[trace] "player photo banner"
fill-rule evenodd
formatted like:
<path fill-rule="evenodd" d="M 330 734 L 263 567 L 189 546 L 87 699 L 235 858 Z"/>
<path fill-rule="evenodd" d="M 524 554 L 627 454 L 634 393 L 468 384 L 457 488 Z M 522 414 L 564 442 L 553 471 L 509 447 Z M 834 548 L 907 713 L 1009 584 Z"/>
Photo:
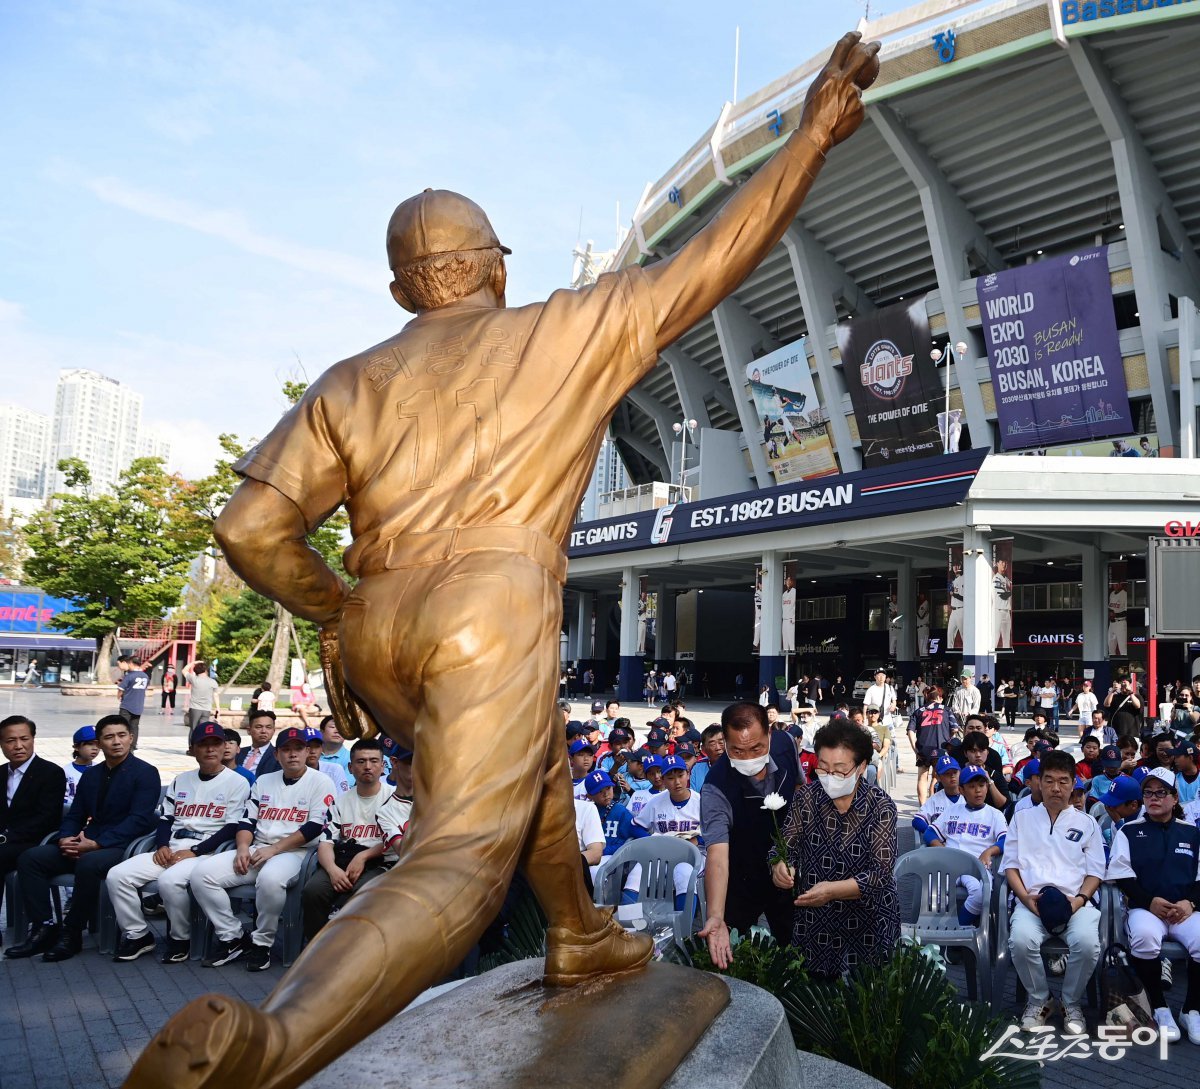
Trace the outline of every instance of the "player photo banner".
<path fill-rule="evenodd" d="M 648 646 L 652 649 L 654 645 L 657 594 L 649 591 L 648 586 L 648 576 L 639 576 L 639 592 L 637 612 L 637 654 L 646 655 Z"/>
<path fill-rule="evenodd" d="M 1133 430 L 1109 277 L 1106 246 L 1035 262 L 979 278 L 977 292 L 995 395 L 1000 436 L 1005 451 L 1126 434 Z"/>
<path fill-rule="evenodd" d="M 925 296 L 913 301 L 897 304 L 837 326 L 837 337 L 846 385 L 849 390 L 859 430 L 864 468 L 942 453 L 943 444 L 938 425 L 938 412 L 943 400 L 940 380 L 929 354 L 931 342 Z"/>
<path fill-rule="evenodd" d="M 760 566 L 756 566 L 755 573 L 753 631 L 752 649 L 756 655 L 759 651 L 761 636 L 761 630 L 763 581 L 764 569 Z"/>
<path fill-rule="evenodd" d="M 1109 582 L 1107 640 L 1109 658 L 1128 658 L 1128 573 L 1126 561 L 1110 561 L 1108 568 Z"/>
<path fill-rule="evenodd" d="M 948 552 L 947 590 L 949 607 L 945 651 L 949 653 L 961 653 L 963 649 L 964 617 L 965 619 L 964 600 L 965 582 L 963 572 L 963 547 L 959 545 L 950 545 Z"/>
<path fill-rule="evenodd" d="M 927 577 L 918 577 L 916 587 L 916 600 L 915 623 L 917 650 L 918 656 L 922 658 L 926 657 L 932 652 L 931 643 L 932 600 L 931 587 L 931 580 Z"/>
<path fill-rule="evenodd" d="M 994 540 L 992 550 L 992 595 L 994 651 L 998 653 L 1011 653 L 1013 649 L 1012 615 L 1014 589 L 1012 556 L 1013 538 Z"/>
<path fill-rule="evenodd" d="M 781 651 L 784 656 L 796 655 L 796 638 L 797 586 L 798 565 L 797 561 L 785 561 L 783 565 L 783 573 L 784 589 L 782 595 L 782 609 L 781 616 L 782 632 Z"/>
<path fill-rule="evenodd" d="M 762 446 L 776 483 L 781 484 L 794 479 L 806 479 L 838 474 L 839 468 L 829 431 L 827 414 L 818 399 L 805 350 L 805 339 L 801 339 L 755 360 L 746 366 L 746 378 L 759 420 Z"/>

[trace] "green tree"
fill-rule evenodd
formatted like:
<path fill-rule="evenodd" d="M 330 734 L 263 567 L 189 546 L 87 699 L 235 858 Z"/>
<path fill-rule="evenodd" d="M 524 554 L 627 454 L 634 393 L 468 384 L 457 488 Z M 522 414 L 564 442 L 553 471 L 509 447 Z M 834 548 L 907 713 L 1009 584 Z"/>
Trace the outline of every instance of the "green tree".
<path fill-rule="evenodd" d="M 28 544 L 15 515 L 0 515 L 0 577 L 20 582 L 23 577 L 23 565 L 28 552 Z"/>
<path fill-rule="evenodd" d="M 160 459 L 140 457 L 121 473 L 115 493 L 95 493 L 88 468 L 80 459 L 65 459 L 58 464 L 69 490 L 56 495 L 48 508 L 34 516 L 23 529 L 31 551 L 24 565 L 26 577 L 48 593 L 66 599 L 71 607 L 55 616 L 53 626 L 78 637 L 93 638 L 97 644 L 100 670 L 110 662 L 116 630 L 139 619 L 161 617 L 166 609 L 178 605 L 189 565 L 205 546 L 207 536 L 186 501 L 191 487 L 181 477 L 166 472 Z"/>

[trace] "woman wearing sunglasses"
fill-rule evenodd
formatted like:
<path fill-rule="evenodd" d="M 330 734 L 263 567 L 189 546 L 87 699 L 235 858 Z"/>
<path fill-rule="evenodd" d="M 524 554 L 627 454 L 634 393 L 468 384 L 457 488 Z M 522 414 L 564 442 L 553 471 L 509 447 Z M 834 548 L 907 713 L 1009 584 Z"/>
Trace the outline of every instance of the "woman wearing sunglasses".
<path fill-rule="evenodd" d="M 1143 781 L 1144 817 L 1121 826 L 1114 835 L 1107 879 L 1114 882 L 1128 900 L 1127 930 L 1132 966 L 1145 987 L 1156 1021 L 1168 1042 L 1180 1040 L 1182 1034 L 1167 1004 L 1161 980 L 1160 956 L 1163 940 L 1169 938 L 1184 945 L 1189 955 L 1186 995 L 1183 1002 L 1181 1020 L 1191 1043 L 1200 1045 L 1200 882 L 1200 828 L 1183 820 L 1173 772 L 1162 767 L 1152 769 Z"/>

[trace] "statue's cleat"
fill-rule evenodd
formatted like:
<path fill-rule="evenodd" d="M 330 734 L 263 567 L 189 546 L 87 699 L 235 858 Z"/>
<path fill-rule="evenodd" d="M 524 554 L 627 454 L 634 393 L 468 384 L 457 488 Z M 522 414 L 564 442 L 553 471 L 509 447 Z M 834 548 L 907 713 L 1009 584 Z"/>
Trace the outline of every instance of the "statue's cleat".
<path fill-rule="evenodd" d="M 593 933 L 580 935 L 562 927 L 548 928 L 544 982 L 551 986 L 574 986 L 599 976 L 623 973 L 639 969 L 649 962 L 653 953 L 653 941 L 650 935 L 626 931 L 613 917 L 610 910 L 603 926 Z"/>
<path fill-rule="evenodd" d="M 124 1083 L 124 1089 L 225 1089 L 230 1086 L 249 1087 L 266 1085 L 265 1073 L 277 1067 L 284 1043 L 283 1031 L 274 1019 L 237 999 L 219 995 L 209 995 L 194 1000 L 173 1016 L 143 1051 Z"/>

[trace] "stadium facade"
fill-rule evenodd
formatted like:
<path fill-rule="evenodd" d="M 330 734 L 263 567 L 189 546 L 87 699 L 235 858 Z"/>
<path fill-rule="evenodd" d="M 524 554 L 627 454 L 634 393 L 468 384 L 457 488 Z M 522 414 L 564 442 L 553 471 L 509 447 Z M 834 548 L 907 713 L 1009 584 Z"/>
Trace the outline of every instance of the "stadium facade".
<path fill-rule="evenodd" d="M 1155 669 L 1161 679 L 1189 675 L 1200 646 L 1147 640 L 1145 556 L 1149 537 L 1190 533 L 1200 522 L 1196 376 L 1200 371 L 1200 124 L 1196 124 L 1194 58 L 1200 48 L 1200 2 L 1012 0 L 997 4 L 925 3 L 859 28 L 883 42 L 880 78 L 866 94 L 866 120 L 851 141 L 835 149 L 785 238 L 736 292 L 670 348 L 619 408 L 610 432 L 632 483 L 616 505 L 591 507 L 570 538 L 567 656 L 620 681 L 623 698 L 638 696 L 646 663 L 681 664 L 716 692 L 818 670 L 826 677 L 889 661 L 905 676 L 940 666 L 1005 677 L 1026 674 L 1090 677 L 1103 694 L 1113 677 Z M 833 46 L 721 114 L 643 196 L 614 266 L 649 265 L 668 256 L 719 212 L 730 192 L 769 158 L 799 121 L 806 90 Z"/>

